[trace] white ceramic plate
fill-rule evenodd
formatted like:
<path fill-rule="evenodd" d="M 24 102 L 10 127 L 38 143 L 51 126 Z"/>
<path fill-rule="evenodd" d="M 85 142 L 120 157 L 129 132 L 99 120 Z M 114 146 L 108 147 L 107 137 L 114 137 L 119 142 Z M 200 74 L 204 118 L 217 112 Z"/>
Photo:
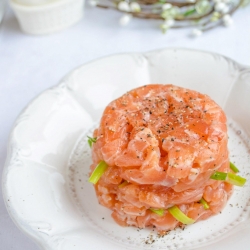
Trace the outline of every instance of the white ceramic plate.
<path fill-rule="evenodd" d="M 3 177 L 3 190 L 5 202 L 10 215 L 20 229 L 30 236 L 44 249 L 62 250 L 99 249 L 103 250 L 118 249 L 205 249 L 249 249 L 249 237 L 250 193 L 250 179 L 243 188 L 237 188 L 222 213 L 207 220 L 188 226 L 184 231 L 175 230 L 162 238 L 158 238 L 156 234 L 149 229 L 141 230 L 132 227 L 124 228 L 119 226 L 111 219 L 109 210 L 101 206 L 97 202 L 92 185 L 87 182 L 90 162 L 90 153 L 86 141 L 86 135 L 90 134 L 100 118 L 105 106 L 112 100 L 127 91 L 135 87 L 151 83 L 169 83 L 196 90 L 209 95 L 226 111 L 229 122 L 229 146 L 231 154 L 231 159 L 241 170 L 241 175 L 249 178 L 250 171 L 250 69 L 222 56 L 204 52 L 179 49 L 167 49 L 143 54 L 128 54 L 116 55 L 98 60 L 82 66 L 75 70 L 65 77 L 59 85 L 46 91 L 36 98 L 22 113 L 17 120 L 10 137 L 7 159 Z"/>

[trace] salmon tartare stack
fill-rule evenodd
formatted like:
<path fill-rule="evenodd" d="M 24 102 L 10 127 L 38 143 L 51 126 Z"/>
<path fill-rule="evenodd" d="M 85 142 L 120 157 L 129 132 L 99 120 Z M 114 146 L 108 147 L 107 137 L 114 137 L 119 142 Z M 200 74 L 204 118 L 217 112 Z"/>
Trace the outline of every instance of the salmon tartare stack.
<path fill-rule="evenodd" d="M 208 96 L 195 91 L 172 85 L 153 84 L 143 86 L 132 90 L 110 103 L 106 108 L 102 116 L 99 127 L 93 132 L 93 138 L 89 138 L 89 143 L 92 148 L 92 157 L 93 163 L 90 167 L 90 177 L 89 181 L 93 183 L 99 203 L 112 210 L 112 217 L 120 226 L 133 226 L 142 228 L 154 226 L 161 235 L 177 227 L 206 219 L 213 215 L 217 214 L 222 210 L 233 191 L 233 184 L 241 186 L 245 184 L 245 179 L 235 174 L 237 168 L 231 164 L 229 160 L 227 127 L 226 122 L 226 116 L 222 109 Z"/>

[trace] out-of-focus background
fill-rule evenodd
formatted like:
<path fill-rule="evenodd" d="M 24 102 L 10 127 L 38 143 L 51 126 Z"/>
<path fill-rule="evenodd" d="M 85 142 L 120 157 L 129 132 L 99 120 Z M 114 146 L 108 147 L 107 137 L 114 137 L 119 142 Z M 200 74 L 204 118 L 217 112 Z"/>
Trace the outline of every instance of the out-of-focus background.
<path fill-rule="evenodd" d="M 12 9 L 7 5 L 4 12 L 4 16 L 0 26 L 0 180 L 6 156 L 8 138 L 13 124 L 18 115 L 30 101 L 43 91 L 57 84 L 68 72 L 82 64 L 101 57 L 117 53 L 136 52 L 143 52 L 168 47 L 177 47 L 204 50 L 219 53 L 231 58 L 242 64 L 250 65 L 250 7 L 242 8 L 233 15 L 234 24 L 228 28 L 221 26 L 215 29 L 208 31 L 196 38 L 189 36 L 190 29 L 183 29 L 169 30 L 163 35 L 158 27 L 160 22 L 139 19 L 133 20 L 125 27 L 118 25 L 122 14 L 117 11 L 94 8 L 86 3 L 84 17 L 72 26 L 59 32 L 42 36 L 28 35 L 22 32 Z M 0 250 L 35 250 L 39 248 L 14 225 L 7 212 L 1 194 L 0 197 Z M 243 231 L 241 240 L 246 241 L 246 250 L 250 248 L 248 238 Z M 4 1 L 0 0 L 0 18 L 2 11 L 1 7 Z M 230 244 L 237 244 L 232 241 Z"/>

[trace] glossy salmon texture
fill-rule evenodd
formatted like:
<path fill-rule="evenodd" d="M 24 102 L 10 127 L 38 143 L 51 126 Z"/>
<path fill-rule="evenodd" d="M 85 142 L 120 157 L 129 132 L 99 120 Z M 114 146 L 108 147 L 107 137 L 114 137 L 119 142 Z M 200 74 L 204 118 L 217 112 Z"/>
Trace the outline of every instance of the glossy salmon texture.
<path fill-rule="evenodd" d="M 215 170 L 229 173 L 229 155 L 227 146 L 228 138 L 227 134 L 226 117 L 222 109 L 209 97 L 194 91 L 171 85 L 156 85 L 148 85 L 132 90 L 110 103 L 106 108 L 101 119 L 99 128 L 94 131 L 94 135 L 97 139 L 92 148 L 92 158 L 91 173 L 100 161 L 104 160 L 109 167 L 95 186 L 96 193 L 100 204 L 112 210 L 112 216 L 117 223 L 122 226 L 135 226 L 141 228 L 153 226 L 162 234 L 173 229 L 181 224 L 166 210 L 175 204 L 188 216 L 196 221 L 203 220 L 221 211 L 232 193 L 232 185 L 219 181 L 211 180 L 210 177 Z M 151 211 L 150 208 L 163 209 L 165 213 L 161 216 Z M 209 205 L 209 209 L 205 209 L 199 202 L 203 197 Z"/>

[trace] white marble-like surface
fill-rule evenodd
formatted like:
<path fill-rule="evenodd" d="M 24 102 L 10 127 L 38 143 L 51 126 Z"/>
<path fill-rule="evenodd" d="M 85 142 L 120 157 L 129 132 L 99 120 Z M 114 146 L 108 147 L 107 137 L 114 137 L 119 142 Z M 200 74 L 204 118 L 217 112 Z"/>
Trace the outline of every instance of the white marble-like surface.
<path fill-rule="evenodd" d="M 177 47 L 201 49 L 219 53 L 232 58 L 242 64 L 250 65 L 250 12 L 250 6 L 238 12 L 235 16 L 235 26 L 229 29 L 222 27 L 207 33 L 196 39 L 190 39 L 187 35 L 189 30 L 179 30 L 171 31 L 165 36 L 157 29 L 158 22 L 146 22 L 142 20 L 136 20 L 123 29 L 118 26 L 118 21 L 120 14 L 115 12 L 88 8 L 85 13 L 85 18 L 78 24 L 65 31 L 48 36 L 39 37 L 26 35 L 21 32 L 11 10 L 8 10 L 3 22 L 0 26 L 0 119 L 1 123 L 0 130 L 0 179 L 2 175 L 2 170 L 5 160 L 8 136 L 14 122 L 18 115 L 28 103 L 44 90 L 56 84 L 70 71 L 81 64 L 100 57 L 116 53 L 127 52 L 139 52 L 168 47 Z M 4 206 L 2 197 L 0 195 L 0 249 L 7 250 L 12 250 L 26 249 L 31 250 L 39 249 L 35 244 L 18 230 L 10 219 Z M 240 250 L 247 250 L 250 242 L 247 232 L 243 232 L 229 239 L 228 244 L 237 248 L 237 238 L 245 242 L 246 248 Z"/>

